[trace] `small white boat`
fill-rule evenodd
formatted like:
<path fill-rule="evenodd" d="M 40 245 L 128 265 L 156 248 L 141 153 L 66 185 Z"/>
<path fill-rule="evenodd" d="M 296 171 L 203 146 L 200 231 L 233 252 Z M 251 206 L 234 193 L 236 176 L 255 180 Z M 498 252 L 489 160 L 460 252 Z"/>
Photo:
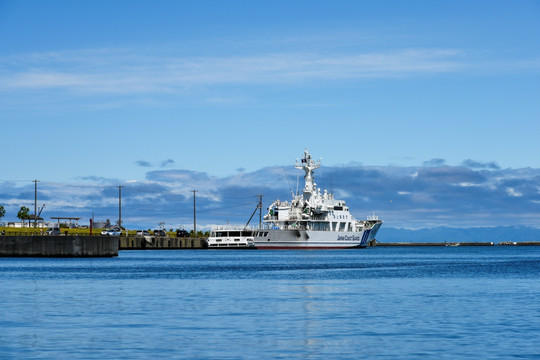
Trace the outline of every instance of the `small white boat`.
<path fill-rule="evenodd" d="M 259 229 L 252 229 L 244 227 L 225 225 L 217 226 L 212 228 L 210 235 L 207 241 L 209 249 L 256 249 L 254 241 L 254 236 Z"/>

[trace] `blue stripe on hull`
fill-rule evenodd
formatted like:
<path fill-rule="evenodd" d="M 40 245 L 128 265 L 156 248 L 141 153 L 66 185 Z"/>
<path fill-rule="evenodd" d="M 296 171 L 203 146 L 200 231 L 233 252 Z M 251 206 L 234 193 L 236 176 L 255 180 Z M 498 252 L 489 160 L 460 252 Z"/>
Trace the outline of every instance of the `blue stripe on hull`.
<path fill-rule="evenodd" d="M 360 243 L 360 246 L 366 246 L 371 230 L 365 230 Z"/>

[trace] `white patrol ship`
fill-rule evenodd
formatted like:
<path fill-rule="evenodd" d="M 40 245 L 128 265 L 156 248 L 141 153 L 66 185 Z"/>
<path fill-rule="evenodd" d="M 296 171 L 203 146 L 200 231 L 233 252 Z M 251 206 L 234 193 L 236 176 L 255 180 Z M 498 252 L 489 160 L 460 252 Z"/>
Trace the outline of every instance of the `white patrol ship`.
<path fill-rule="evenodd" d="M 305 170 L 305 186 L 302 194 L 293 195 L 291 203 L 277 200 L 272 203 L 268 209 L 268 213 L 264 217 L 264 227 L 254 233 L 255 247 L 259 249 L 326 249 L 349 248 L 362 248 L 367 246 L 370 241 L 374 239 L 376 234 L 383 222 L 375 216 L 369 217 L 365 220 L 356 220 L 350 213 L 345 201 L 334 199 L 334 195 L 326 191 L 322 193 L 317 189 L 313 177 L 314 170 L 320 167 L 320 160 L 315 163 L 306 149 L 300 163 L 296 161 L 295 168 Z"/>

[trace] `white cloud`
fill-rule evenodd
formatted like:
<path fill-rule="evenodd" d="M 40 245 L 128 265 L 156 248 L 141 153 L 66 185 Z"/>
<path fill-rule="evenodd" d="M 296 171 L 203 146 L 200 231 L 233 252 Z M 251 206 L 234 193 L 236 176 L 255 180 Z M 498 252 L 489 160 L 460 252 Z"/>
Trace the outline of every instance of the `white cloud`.
<path fill-rule="evenodd" d="M 475 187 L 484 186 L 484 184 L 479 184 L 467 182 L 462 182 L 458 184 L 458 186 L 463 187 Z"/>
<path fill-rule="evenodd" d="M 523 194 L 511 187 L 508 187 L 506 190 L 507 194 L 514 197 L 521 197 Z"/>
<path fill-rule="evenodd" d="M 295 53 L 289 52 L 240 56 L 193 57 L 189 58 L 174 56 L 143 56 L 128 50 L 97 49 L 36 54 L 0 58 L 0 64 L 7 65 L 0 74 L 0 89 L 6 90 L 21 89 L 63 89 L 71 91 L 95 93 L 144 93 L 185 91 L 194 86 L 208 86 L 244 83 L 260 84 L 277 83 L 296 83 L 300 81 L 354 79 L 370 77 L 392 77 L 414 74 L 447 72 L 458 70 L 464 66 L 458 59 L 462 54 L 458 49 L 418 49 L 376 53 L 339 54 Z"/>

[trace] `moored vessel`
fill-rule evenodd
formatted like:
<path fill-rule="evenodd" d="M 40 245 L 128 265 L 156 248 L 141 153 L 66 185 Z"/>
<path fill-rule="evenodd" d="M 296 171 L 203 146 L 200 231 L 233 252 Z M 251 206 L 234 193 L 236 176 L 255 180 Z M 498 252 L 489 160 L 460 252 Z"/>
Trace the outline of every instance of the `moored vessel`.
<path fill-rule="evenodd" d="M 302 194 L 293 195 L 291 202 L 277 200 L 272 203 L 268 209 L 268 213 L 264 216 L 264 226 L 254 234 L 254 245 L 259 249 L 328 249 L 351 248 L 364 248 L 374 239 L 383 221 L 374 215 L 366 218 L 366 220 L 356 220 L 350 213 L 345 201 L 335 199 L 333 194 L 325 190 L 321 193 L 320 189 L 316 187 L 313 176 L 314 170 L 320 167 L 321 161 L 315 162 L 306 148 L 300 163 L 297 159 L 295 168 L 304 170 L 305 185 Z"/>
<path fill-rule="evenodd" d="M 212 228 L 209 236 L 207 242 L 209 249 L 255 249 L 254 240 L 254 235 L 259 231 L 256 229 L 227 225 L 223 225 L 219 226 L 216 226 Z"/>

